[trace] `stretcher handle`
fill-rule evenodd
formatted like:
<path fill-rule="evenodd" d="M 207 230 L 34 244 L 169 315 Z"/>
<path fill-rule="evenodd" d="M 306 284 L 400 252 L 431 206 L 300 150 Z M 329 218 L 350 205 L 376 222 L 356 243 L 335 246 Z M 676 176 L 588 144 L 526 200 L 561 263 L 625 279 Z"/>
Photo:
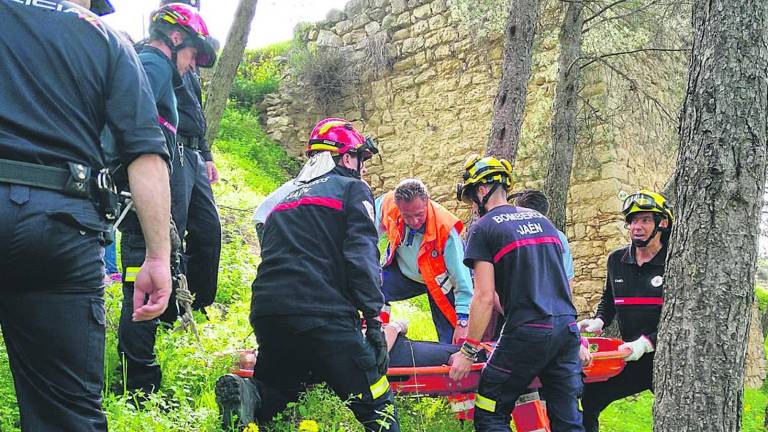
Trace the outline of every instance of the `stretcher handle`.
<path fill-rule="evenodd" d="M 632 351 L 630 348 L 621 348 L 623 349 L 612 351 L 600 351 L 591 353 L 593 360 L 623 359 L 631 355 Z"/>
<path fill-rule="evenodd" d="M 401 367 L 389 368 L 386 375 L 447 375 L 450 371 L 451 366 L 444 365 L 442 366 L 409 367 Z M 480 371 L 485 365 L 485 363 L 474 363 L 471 367 L 470 371 Z"/>
<path fill-rule="evenodd" d="M 449 373 L 451 367 L 447 365 L 441 366 L 409 367 L 401 367 L 389 368 L 386 375 L 445 375 Z M 592 353 L 593 360 L 624 359 L 632 353 L 631 349 L 627 348 L 624 348 L 620 350 L 598 352 Z M 485 365 L 485 363 L 474 363 L 471 367 L 470 371 L 480 371 Z"/>

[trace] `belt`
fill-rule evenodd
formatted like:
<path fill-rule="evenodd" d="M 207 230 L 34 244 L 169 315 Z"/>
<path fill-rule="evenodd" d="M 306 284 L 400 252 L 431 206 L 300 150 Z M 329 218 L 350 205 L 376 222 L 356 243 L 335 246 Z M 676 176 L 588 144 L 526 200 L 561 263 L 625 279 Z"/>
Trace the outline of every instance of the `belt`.
<path fill-rule="evenodd" d="M 105 218 L 113 222 L 120 212 L 117 191 L 108 170 L 104 169 L 93 175 L 91 168 L 82 164 L 74 162 L 66 162 L 67 168 L 53 167 L 32 163 L 4 159 L 0 159 L 0 183 L 4 183 L 37 187 L 57 191 L 77 198 L 90 199 L 97 203 Z"/>
<path fill-rule="evenodd" d="M 0 182 L 37 187 L 58 191 L 73 196 L 84 198 L 90 198 L 94 197 L 91 180 L 91 168 L 78 163 L 68 162 L 66 169 L 12 160 L 0 159 Z"/>
<path fill-rule="evenodd" d="M 200 150 L 200 136 L 191 136 L 177 135 L 177 141 L 185 147 L 189 148 L 193 150 Z"/>

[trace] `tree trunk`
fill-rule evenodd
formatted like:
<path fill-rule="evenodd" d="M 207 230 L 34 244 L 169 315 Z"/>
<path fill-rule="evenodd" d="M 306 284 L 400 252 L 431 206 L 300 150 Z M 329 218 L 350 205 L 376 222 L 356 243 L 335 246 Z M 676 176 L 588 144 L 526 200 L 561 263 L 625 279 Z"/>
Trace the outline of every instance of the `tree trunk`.
<path fill-rule="evenodd" d="M 504 158 L 514 163 L 519 140 L 525 106 L 532 59 L 532 48 L 535 30 L 539 14 L 539 0 L 512 0 L 504 33 L 505 37 L 501 78 L 497 95 L 494 101 L 494 109 L 491 129 L 488 140 L 486 154 Z"/>
<path fill-rule="evenodd" d="M 236 74 L 237 69 L 242 59 L 256 8 L 257 0 L 241 0 L 235 13 L 235 19 L 228 34 L 225 46 L 216 64 L 213 76 L 207 90 L 204 110 L 207 123 L 206 141 L 213 143 L 217 135 L 220 121 L 225 110 L 230 90 Z"/>
<path fill-rule="evenodd" d="M 583 22 L 582 13 L 583 3 L 579 1 L 568 2 L 559 35 L 560 48 L 557 86 L 553 105 L 552 132 L 552 145 L 548 170 L 543 190 L 549 200 L 550 205 L 548 217 L 560 231 L 565 231 L 567 199 L 573 160 L 573 155 L 577 137 L 578 83 L 580 72 L 578 61 L 581 54 L 581 43 Z"/>
<path fill-rule="evenodd" d="M 768 93 L 768 2 L 747 0 L 695 0 L 693 6 L 694 35 L 687 91 L 679 127 L 680 145 L 675 176 L 676 209 L 665 277 L 665 300 L 659 332 L 654 378 L 656 392 L 654 432 L 740 431 L 741 423 L 744 368 L 750 313 L 753 299 L 759 216 L 766 171 L 766 124 Z"/>

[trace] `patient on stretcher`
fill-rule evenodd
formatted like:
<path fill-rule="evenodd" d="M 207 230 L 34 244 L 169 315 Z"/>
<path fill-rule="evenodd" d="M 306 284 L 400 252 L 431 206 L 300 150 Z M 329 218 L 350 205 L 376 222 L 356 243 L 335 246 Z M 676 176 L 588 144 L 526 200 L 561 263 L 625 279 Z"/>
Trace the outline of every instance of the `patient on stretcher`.
<path fill-rule="evenodd" d="M 407 321 L 393 321 L 389 324 L 384 326 L 384 330 L 388 348 L 390 360 L 389 367 L 419 367 L 449 365 L 449 360 L 451 355 L 459 351 L 461 346 L 436 342 L 412 340 L 406 336 L 408 325 Z M 482 362 L 486 361 L 486 352 L 482 350 L 478 361 Z"/>
<path fill-rule="evenodd" d="M 389 367 L 419 367 L 448 365 L 450 356 L 459 351 L 460 346 L 436 342 L 413 340 L 407 337 L 408 321 L 393 321 L 383 327 L 389 352 L 390 360 Z M 238 367 L 242 370 L 253 370 L 256 360 L 255 350 L 241 351 Z M 478 362 L 486 362 L 487 353 L 482 350 Z"/>

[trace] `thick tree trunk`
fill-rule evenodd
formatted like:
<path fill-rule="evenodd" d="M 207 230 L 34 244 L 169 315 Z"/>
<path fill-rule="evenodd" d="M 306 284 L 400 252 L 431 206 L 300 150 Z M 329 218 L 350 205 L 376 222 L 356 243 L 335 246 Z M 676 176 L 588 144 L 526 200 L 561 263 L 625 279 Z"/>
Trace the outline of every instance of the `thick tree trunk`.
<path fill-rule="evenodd" d="M 234 80 L 238 66 L 242 60 L 250 29 L 251 23 L 255 14 L 257 0 L 241 0 L 235 13 L 235 18 L 228 34 L 226 43 L 215 67 L 214 73 L 206 93 L 206 100 L 204 109 L 208 127 L 207 126 L 206 138 L 209 143 L 213 143 L 218 131 L 220 121 L 225 109 L 232 84 Z"/>
<path fill-rule="evenodd" d="M 539 0 L 512 0 L 505 30 L 505 37 L 502 70 L 502 74 L 497 95 L 494 102 L 492 125 L 487 144 L 486 154 L 508 159 L 513 164 L 515 158 L 520 135 L 526 99 L 532 59 L 532 48 L 535 30 L 539 15 Z"/>
<path fill-rule="evenodd" d="M 573 155 L 577 137 L 578 83 L 580 72 L 578 61 L 581 54 L 581 45 L 583 21 L 582 14 L 583 3 L 579 1 L 568 2 L 559 35 L 560 48 L 558 78 L 553 108 L 553 116 L 551 125 L 552 135 L 552 146 L 547 174 L 543 190 L 549 199 L 550 205 L 548 217 L 560 231 L 564 231 L 566 222 L 566 206 L 573 160 Z"/>
<path fill-rule="evenodd" d="M 693 7 L 694 36 L 688 86 L 679 128 L 680 146 L 674 183 L 677 203 L 665 279 L 665 302 L 660 326 L 654 376 L 656 393 L 654 430 L 666 432 L 740 431 L 741 422 L 744 367 L 751 306 L 754 299 L 754 283 L 759 216 L 766 171 L 766 123 L 768 95 L 768 2 L 747 0 L 695 0 Z"/>

